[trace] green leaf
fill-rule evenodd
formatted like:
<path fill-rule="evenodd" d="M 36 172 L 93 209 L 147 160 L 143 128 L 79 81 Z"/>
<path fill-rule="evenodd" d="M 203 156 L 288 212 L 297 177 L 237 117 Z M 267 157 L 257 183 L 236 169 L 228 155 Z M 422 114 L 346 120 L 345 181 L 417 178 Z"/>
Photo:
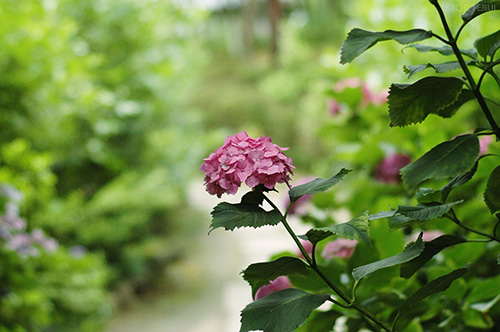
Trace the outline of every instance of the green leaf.
<path fill-rule="evenodd" d="M 369 215 L 368 211 L 364 211 L 363 213 L 346 223 L 338 224 L 320 228 L 314 228 L 310 230 L 303 236 L 301 238 L 308 240 L 314 244 L 332 235 L 337 235 L 341 237 L 355 240 L 359 240 L 364 242 L 371 246 L 369 235 Z"/>
<path fill-rule="evenodd" d="M 254 204 L 246 203 L 233 204 L 225 202 L 221 202 L 215 207 L 211 213 L 212 217 L 212 220 L 210 232 L 217 228 L 222 227 L 226 230 L 234 230 L 235 228 L 248 227 L 258 228 L 267 225 L 275 225 L 279 223 L 281 219 L 281 215 L 279 211 L 274 210 L 266 211 L 260 207 Z"/>
<path fill-rule="evenodd" d="M 496 214 L 494 213 L 500 212 L 500 165 L 494 169 L 489 178 L 487 184 L 486 189 L 484 193 L 484 199 L 486 204 L 490 210 L 491 214 Z"/>
<path fill-rule="evenodd" d="M 484 157 L 484 155 L 479 157 L 470 170 L 462 174 L 456 176 L 447 184 L 440 189 L 441 195 L 441 199 L 444 203 L 447 200 L 448 196 L 453 188 L 460 186 L 466 183 L 470 180 L 471 180 L 475 173 L 477 169 L 479 161 Z"/>
<path fill-rule="evenodd" d="M 500 299 L 500 295 L 499 293 L 496 297 L 491 300 L 487 302 L 483 302 L 471 304 L 469 307 L 483 313 L 487 313 Z"/>
<path fill-rule="evenodd" d="M 397 310 L 402 315 L 410 312 L 411 308 L 418 304 L 425 298 L 433 294 L 445 291 L 447 289 L 448 289 L 452 282 L 461 277 L 467 273 L 468 269 L 467 267 L 455 270 L 450 273 L 433 280 L 429 282 L 422 287 L 406 299 Z"/>
<path fill-rule="evenodd" d="M 318 332 L 333 331 L 333 328 L 337 319 L 342 316 L 339 312 L 333 310 L 325 311 L 321 311 L 317 310 L 312 313 L 304 324 L 298 328 L 295 332 Z"/>
<path fill-rule="evenodd" d="M 351 171 L 347 169 L 341 169 L 337 174 L 327 179 L 317 178 L 307 183 L 297 186 L 293 187 L 289 192 L 290 202 L 292 203 L 298 200 L 301 196 L 324 192 L 328 190 L 336 184 L 341 181 L 343 177 Z"/>
<path fill-rule="evenodd" d="M 464 82 L 458 78 L 450 77 L 438 77 L 430 76 L 422 79 L 412 84 L 391 84 L 388 98 L 389 110 L 389 114 L 392 124 L 396 126 L 404 126 L 422 122 L 429 114 L 434 113 L 451 105 L 457 100 L 461 92 Z"/>
<path fill-rule="evenodd" d="M 312 294 L 296 289 L 290 288 L 276 292 L 249 304 L 245 308 L 241 313 L 241 325 L 240 332 L 245 332 L 257 330 L 261 330 L 267 332 L 289 332 L 293 331 L 306 321 L 307 317 L 318 307 L 331 297 L 328 293 L 323 295 Z"/>
<path fill-rule="evenodd" d="M 436 112 L 436 114 L 444 118 L 448 118 L 454 115 L 461 106 L 467 102 L 476 98 L 472 91 L 467 89 L 463 89 L 455 102 L 448 106 Z"/>
<path fill-rule="evenodd" d="M 413 190 L 422 182 L 429 179 L 437 179 L 455 176 L 464 172 L 468 171 L 473 167 L 479 152 L 479 141 L 476 135 L 471 134 L 459 136 L 449 141 L 444 142 L 436 146 L 426 153 L 419 159 L 402 168 L 401 171 L 403 181 L 409 189 Z"/>
<path fill-rule="evenodd" d="M 423 40 L 432 37 L 432 32 L 421 29 L 414 29 L 406 31 L 399 31 L 387 30 L 383 32 L 372 32 L 356 28 L 349 32 L 348 36 L 341 46 L 341 59 L 340 63 L 343 64 L 350 62 L 365 51 L 381 41 L 390 40 L 394 40 L 401 44 L 407 44 Z"/>
<path fill-rule="evenodd" d="M 412 220 L 426 221 L 434 219 L 442 216 L 448 212 L 455 205 L 463 203 L 463 199 L 458 201 L 452 202 L 447 204 L 431 205 L 404 206 L 398 206 L 396 213 Z"/>
<path fill-rule="evenodd" d="M 352 274 L 355 279 L 358 280 L 374 272 L 384 268 L 390 267 L 407 262 L 416 257 L 421 253 L 424 248 L 424 244 L 422 241 L 422 235 L 420 235 L 416 242 L 413 243 L 408 247 L 401 253 L 397 255 L 386 258 L 379 261 L 358 267 L 353 269 Z"/>
<path fill-rule="evenodd" d="M 446 45 L 438 47 L 430 46 L 419 44 L 413 44 L 405 47 L 404 49 L 410 47 L 414 48 L 420 52 L 438 52 L 442 55 L 448 56 L 450 55 L 454 55 L 453 49 L 450 46 Z M 473 59 L 477 59 L 477 54 L 476 50 L 471 48 L 472 49 L 466 49 L 464 50 L 460 49 L 460 53 L 469 57 Z"/>
<path fill-rule="evenodd" d="M 493 57 L 494 53 L 500 48 L 500 30 L 497 31 L 491 34 L 478 39 L 474 42 L 474 46 L 477 50 L 477 51 L 482 57 L 486 58 L 486 56 L 488 56 Z"/>
<path fill-rule="evenodd" d="M 442 194 L 441 196 L 441 191 L 432 189 L 430 188 L 420 188 L 416 191 L 415 197 L 420 204 L 436 202 L 438 202 L 441 200 Z"/>
<path fill-rule="evenodd" d="M 301 259 L 293 257 L 282 257 L 270 262 L 258 263 L 252 264 L 242 271 L 243 279 L 247 281 L 252 288 L 252 297 L 254 297 L 257 290 L 261 287 L 280 276 L 289 276 L 293 275 L 306 277 L 310 274 L 305 263 Z"/>
<path fill-rule="evenodd" d="M 461 243 L 465 242 L 467 240 L 462 237 L 451 235 L 443 235 L 429 242 L 424 242 L 424 248 L 422 252 L 416 257 L 408 262 L 404 263 L 400 266 L 400 276 L 403 278 L 408 278 L 410 277 L 430 260 L 435 255 L 445 248 Z"/>
<path fill-rule="evenodd" d="M 489 11 L 492 11 L 500 9 L 500 0 L 482 0 L 468 9 L 465 13 L 461 16 L 463 21 L 466 23 L 478 16 Z"/>
<path fill-rule="evenodd" d="M 437 64 L 432 64 L 430 63 L 418 65 L 405 65 L 403 68 L 405 73 L 408 74 L 408 79 L 416 73 L 420 72 L 428 68 L 433 68 L 436 73 L 442 73 L 447 72 L 461 68 L 459 61 L 453 61 Z M 472 60 L 464 62 L 468 65 L 476 62 Z"/>

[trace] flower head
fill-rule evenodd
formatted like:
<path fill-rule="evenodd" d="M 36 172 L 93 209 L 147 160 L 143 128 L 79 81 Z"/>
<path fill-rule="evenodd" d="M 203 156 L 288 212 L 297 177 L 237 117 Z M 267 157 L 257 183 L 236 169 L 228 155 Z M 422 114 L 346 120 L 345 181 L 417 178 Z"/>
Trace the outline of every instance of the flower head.
<path fill-rule="evenodd" d="M 388 156 L 380 162 L 375 171 L 374 176 L 376 180 L 387 183 L 401 183 L 401 178 L 399 172 L 401 168 L 407 165 L 411 162 L 411 157 L 404 154 L 397 153 Z"/>
<path fill-rule="evenodd" d="M 260 136 L 257 140 L 250 137 L 243 131 L 235 135 L 226 137 L 224 144 L 206 158 L 200 168 L 205 174 L 205 182 L 207 191 L 211 194 L 220 197 L 224 193 L 235 194 L 242 183 L 246 183 L 249 187 L 254 188 L 259 185 L 263 185 L 268 189 L 273 189 L 277 183 L 288 182 L 290 179 L 289 174 L 293 174 L 293 167 L 291 158 L 285 156 L 283 152 L 289 148 L 283 148 L 271 142 L 271 137 Z"/>
<path fill-rule="evenodd" d="M 260 287 L 255 294 L 254 299 L 255 301 L 265 297 L 271 294 L 284 289 L 291 288 L 291 283 L 287 276 L 281 276 L 271 281 L 271 283 L 270 284 Z"/>
<path fill-rule="evenodd" d="M 324 246 L 321 256 L 327 260 L 330 260 L 335 257 L 339 257 L 345 259 L 350 258 L 354 252 L 356 246 L 358 241 L 356 240 L 351 240 L 340 238 L 336 240 L 328 243 Z"/>

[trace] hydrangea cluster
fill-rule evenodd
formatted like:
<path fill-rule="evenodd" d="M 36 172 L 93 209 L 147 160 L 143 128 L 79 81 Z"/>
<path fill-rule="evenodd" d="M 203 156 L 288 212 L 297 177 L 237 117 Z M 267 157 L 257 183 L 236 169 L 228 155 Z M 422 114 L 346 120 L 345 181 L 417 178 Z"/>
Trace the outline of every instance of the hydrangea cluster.
<path fill-rule="evenodd" d="M 216 195 L 220 198 L 223 193 L 235 194 L 242 183 L 246 183 L 250 188 L 254 188 L 259 185 L 263 185 L 268 189 L 273 189 L 277 183 L 288 183 L 294 168 L 291 158 L 287 157 L 282 151 L 288 150 L 288 148 L 283 148 L 271 142 L 271 137 L 260 136 L 256 139 L 250 137 L 243 131 L 233 136 L 233 135 L 227 137 L 224 144 L 206 158 L 200 168 L 205 174 L 205 181 L 206 189 L 211 195 Z"/>
<path fill-rule="evenodd" d="M 401 182 L 400 169 L 407 165 L 411 162 L 411 157 L 404 154 L 396 153 L 388 156 L 380 162 L 375 171 L 374 175 L 375 179 L 381 182 L 390 183 L 396 184 Z"/>
<path fill-rule="evenodd" d="M 6 199 L 3 211 L 3 215 L 0 215 L 0 238 L 6 242 L 6 247 L 24 257 L 29 256 L 35 256 L 39 254 L 37 246 L 49 252 L 54 251 L 58 248 L 58 244 L 55 239 L 47 237 L 41 229 L 35 229 L 30 233 L 26 232 L 27 225 L 25 220 L 19 216 L 19 204 L 23 197 L 20 192 L 9 186 L 0 186 L 0 197 Z"/>

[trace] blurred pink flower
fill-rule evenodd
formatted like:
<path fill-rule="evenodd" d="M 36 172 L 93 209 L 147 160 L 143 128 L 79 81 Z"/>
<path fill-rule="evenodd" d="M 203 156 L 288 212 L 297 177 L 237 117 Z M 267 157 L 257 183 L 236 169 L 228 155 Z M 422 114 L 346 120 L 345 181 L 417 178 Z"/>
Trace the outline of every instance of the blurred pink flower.
<path fill-rule="evenodd" d="M 307 240 L 300 240 L 302 245 L 307 253 L 308 253 L 311 257 L 312 253 L 313 246 L 311 242 Z M 297 253 L 298 255 L 298 256 L 304 259 L 306 259 L 305 258 L 301 251 L 299 249 Z"/>
<path fill-rule="evenodd" d="M 396 153 L 388 156 L 381 161 L 376 168 L 374 176 L 377 181 L 388 183 L 401 183 L 401 177 L 399 173 L 400 169 L 407 165 L 411 162 L 411 157 L 404 154 Z"/>
<path fill-rule="evenodd" d="M 348 78 L 340 80 L 335 84 L 334 89 L 336 92 L 340 92 L 347 88 L 356 88 L 361 86 L 362 82 L 359 78 Z"/>
<path fill-rule="evenodd" d="M 479 154 L 479 155 L 483 155 L 487 153 L 488 147 L 493 141 L 493 136 L 482 136 L 479 140 L 480 149 Z"/>
<path fill-rule="evenodd" d="M 441 231 L 435 230 L 432 231 L 424 231 L 422 235 L 422 240 L 425 242 L 429 242 L 445 234 Z M 420 232 L 416 233 L 413 233 L 410 237 L 411 241 L 415 242 L 418 239 Z"/>
<path fill-rule="evenodd" d="M 339 114 L 340 112 L 340 104 L 334 99 L 330 99 L 327 101 L 327 105 L 328 109 L 330 115 L 334 116 Z"/>
<path fill-rule="evenodd" d="M 326 244 L 321 254 L 322 257 L 327 260 L 330 260 L 335 257 L 339 257 L 345 259 L 350 258 L 354 252 L 356 246 L 358 242 L 357 240 L 352 240 L 340 238 L 330 242 Z"/>
<path fill-rule="evenodd" d="M 291 288 L 292 286 L 290 280 L 285 276 L 281 276 L 270 282 L 270 284 L 260 287 L 257 291 L 254 297 L 255 301 L 265 297 L 271 294 L 284 289 Z"/>
<path fill-rule="evenodd" d="M 224 145 L 218 148 L 215 153 L 211 153 L 207 159 L 206 157 L 199 169 L 206 174 L 205 179 L 206 189 L 211 195 L 216 195 L 220 198 L 223 193 L 235 194 L 242 183 L 245 182 L 249 187 L 253 188 L 261 184 L 268 189 L 273 189 L 276 184 L 286 182 L 287 184 L 290 179 L 289 174 L 293 174 L 293 167 L 291 158 L 285 156 L 283 152 L 289 148 L 283 148 L 271 142 L 271 137 L 260 136 L 257 140 L 250 137 L 243 131 L 233 136 L 228 136 L 225 141 Z"/>

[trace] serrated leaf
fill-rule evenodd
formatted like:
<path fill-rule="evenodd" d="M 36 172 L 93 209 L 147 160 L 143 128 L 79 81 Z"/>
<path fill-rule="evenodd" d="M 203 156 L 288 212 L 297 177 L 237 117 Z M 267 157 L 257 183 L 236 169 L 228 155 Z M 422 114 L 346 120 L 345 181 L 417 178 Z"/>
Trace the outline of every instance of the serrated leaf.
<path fill-rule="evenodd" d="M 250 264 L 242 273 L 243 279 L 247 281 L 252 288 L 252 297 L 254 297 L 257 290 L 261 287 L 280 276 L 307 276 L 311 273 L 307 270 L 307 265 L 301 259 L 293 257 L 282 257 L 270 262 Z"/>
<path fill-rule="evenodd" d="M 438 77 L 430 76 L 422 79 L 412 84 L 391 84 L 388 97 L 389 113 L 392 125 L 399 126 L 404 126 L 422 122 L 430 113 L 436 113 L 440 110 L 453 104 L 458 98 L 461 92 L 464 82 L 458 78 L 450 77 Z"/>
<path fill-rule="evenodd" d="M 428 68 L 432 68 L 437 73 L 442 73 L 452 71 L 461 68 L 460 64 L 457 60 L 438 64 L 432 64 L 430 63 L 418 65 L 405 65 L 403 68 L 405 73 L 408 74 L 408 79 L 415 74 L 424 70 Z M 464 62 L 468 65 L 476 62 L 472 60 Z"/>
<path fill-rule="evenodd" d="M 478 16 L 489 11 L 492 11 L 500 9 L 500 0 L 482 0 L 468 9 L 461 17 L 464 22 L 466 23 Z"/>
<path fill-rule="evenodd" d="M 413 220 L 410 218 L 400 215 L 395 215 L 392 217 L 388 218 L 388 223 L 391 230 L 403 227 L 408 225 L 412 223 Z"/>
<path fill-rule="evenodd" d="M 408 278 L 410 277 L 430 260 L 435 255 L 445 248 L 461 243 L 466 242 L 465 238 L 452 235 L 443 235 L 433 240 L 428 242 L 424 242 L 424 249 L 418 256 L 411 260 L 405 263 L 401 264 L 400 269 L 400 276 L 403 278 Z"/>
<path fill-rule="evenodd" d="M 470 170 L 462 174 L 456 176 L 447 184 L 440 189 L 441 195 L 441 199 L 444 203 L 448 197 L 448 196 L 453 188 L 460 186 L 466 183 L 470 180 L 471 180 L 477 170 L 478 164 L 481 159 L 486 156 L 483 156 L 485 155 L 479 157 Z"/>
<path fill-rule="evenodd" d="M 403 181 L 410 190 L 413 190 L 422 182 L 429 179 L 437 179 L 455 176 L 468 171 L 473 167 L 479 152 L 479 140 L 475 134 L 459 136 L 449 141 L 444 142 L 436 146 L 426 153 L 419 159 L 402 168 L 400 171 Z"/>
<path fill-rule="evenodd" d="M 222 227 L 226 230 L 234 230 L 235 228 L 248 227 L 258 228 L 267 225 L 275 225 L 279 223 L 281 219 L 281 213 L 275 210 L 267 211 L 254 204 L 245 203 L 233 204 L 225 202 L 221 202 L 215 207 L 211 213 L 212 217 L 212 220 L 210 232 L 217 228 Z"/>
<path fill-rule="evenodd" d="M 350 31 L 346 39 L 341 46 L 341 59 L 340 63 L 343 64 L 350 62 L 365 51 L 381 41 L 390 40 L 394 40 L 401 44 L 408 44 L 426 39 L 432 37 L 432 33 L 433 32 L 421 29 L 415 29 L 404 31 L 387 30 L 383 32 L 372 32 L 356 28 Z"/>
<path fill-rule="evenodd" d="M 371 246 L 369 235 L 369 215 L 368 211 L 364 211 L 363 213 L 348 222 L 319 228 L 314 228 L 308 231 L 305 236 L 300 237 L 308 240 L 314 244 L 332 235 L 336 235 L 343 238 L 362 241 Z"/>
<path fill-rule="evenodd" d="M 473 92 L 467 89 L 463 89 L 455 102 L 448 106 L 436 112 L 436 114 L 444 118 L 448 118 L 454 115 L 461 106 L 467 102 L 476 98 Z"/>
<path fill-rule="evenodd" d="M 301 197 L 305 195 L 320 193 L 328 190 L 336 184 L 341 181 L 343 177 L 351 171 L 347 169 L 343 168 L 335 175 L 327 179 L 317 178 L 307 183 L 293 187 L 289 192 L 290 202 L 292 203 L 296 201 Z"/>
<path fill-rule="evenodd" d="M 392 217 L 395 215 L 396 211 L 397 210 L 394 210 L 390 211 L 382 211 L 375 214 L 369 216 L 369 220 L 371 221 L 373 220 L 377 220 Z"/>
<path fill-rule="evenodd" d="M 453 50 L 450 46 L 446 45 L 438 47 L 430 46 L 419 44 L 413 44 L 405 47 L 404 49 L 410 47 L 414 48 L 420 52 L 437 52 L 443 55 L 447 56 L 452 55 L 454 54 Z M 466 49 L 464 50 L 460 49 L 460 53 L 469 57 L 473 59 L 477 59 L 477 54 L 476 50 L 471 48 L 472 49 Z"/>
<path fill-rule="evenodd" d="M 424 248 L 424 244 L 422 241 L 422 235 L 420 235 L 416 242 L 413 243 L 409 246 L 402 252 L 400 254 L 383 259 L 379 261 L 358 267 L 353 269 L 352 274 L 355 279 L 359 280 L 364 277 L 369 275 L 374 272 L 385 268 L 390 267 L 401 264 L 407 262 L 416 257 L 421 253 Z"/>
<path fill-rule="evenodd" d="M 488 179 L 486 189 L 484 193 L 484 199 L 486 204 L 490 210 L 491 214 L 496 214 L 494 213 L 500 212 L 500 165 L 493 170 L 493 171 Z"/>
<path fill-rule="evenodd" d="M 479 54 L 480 55 L 485 58 L 487 56 L 488 56 L 492 57 L 498 48 L 500 48 L 500 30 L 497 31 L 491 34 L 480 38 L 475 41 L 474 42 L 474 46 Z"/>
<path fill-rule="evenodd" d="M 463 203 L 463 199 L 458 201 L 446 204 L 432 205 L 403 206 L 398 206 L 396 213 L 412 220 L 426 221 L 443 216 L 445 214 L 455 205 Z"/>
<path fill-rule="evenodd" d="M 257 330 L 261 330 L 265 332 L 292 332 L 306 321 L 307 317 L 318 307 L 322 305 L 326 300 L 330 298 L 330 294 L 321 294 L 323 295 L 312 294 L 296 289 L 290 288 L 276 292 L 249 304 L 245 308 L 241 313 L 241 325 L 240 332 L 245 332 Z"/>
<path fill-rule="evenodd" d="M 411 308 L 415 305 L 419 303 L 425 298 L 433 294 L 445 291 L 447 289 L 448 289 L 452 282 L 466 274 L 469 268 L 462 268 L 455 270 L 450 273 L 433 280 L 429 282 L 422 287 L 406 299 L 397 310 L 402 315 L 409 313 Z"/>
<path fill-rule="evenodd" d="M 441 200 L 442 194 L 441 196 L 441 191 L 432 189 L 430 188 L 419 188 L 416 193 L 415 197 L 420 204 L 427 203 L 435 202 L 439 202 Z"/>

